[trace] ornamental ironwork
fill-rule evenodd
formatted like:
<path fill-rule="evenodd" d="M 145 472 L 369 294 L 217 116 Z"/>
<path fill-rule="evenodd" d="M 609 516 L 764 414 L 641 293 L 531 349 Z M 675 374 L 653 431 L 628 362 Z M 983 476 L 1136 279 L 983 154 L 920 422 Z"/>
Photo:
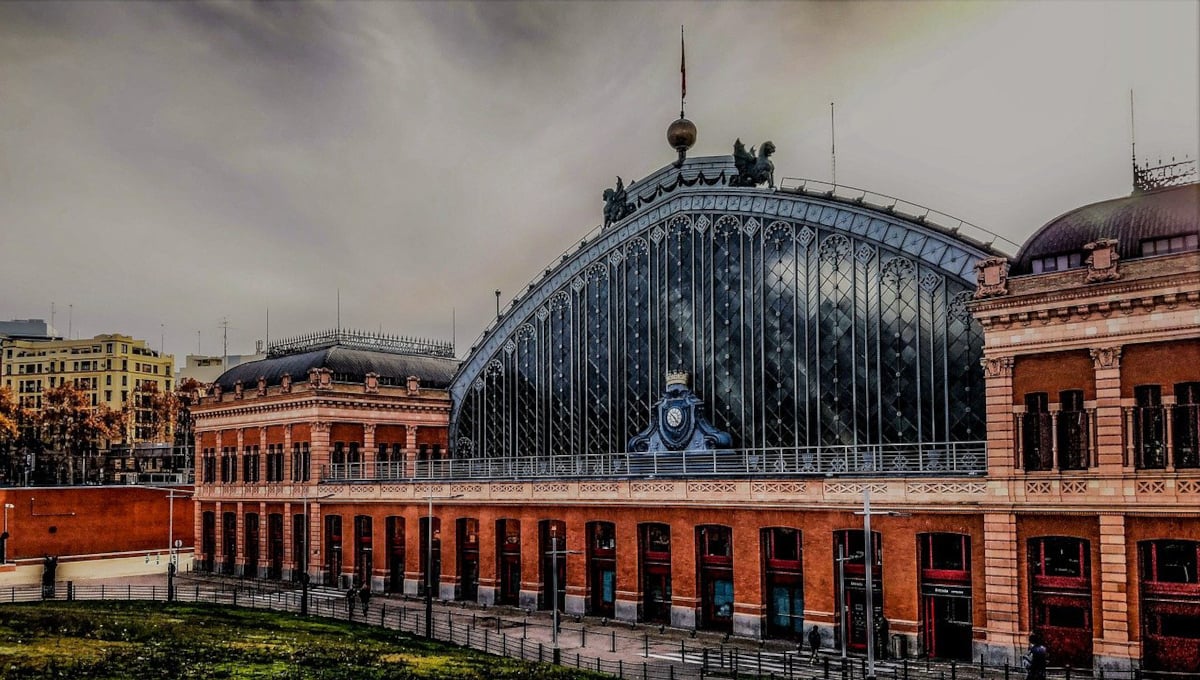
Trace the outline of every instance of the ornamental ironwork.
<path fill-rule="evenodd" d="M 267 355 L 272 358 L 318 350 L 338 346 L 354 349 L 410 355 L 422 355 L 449 358 L 454 358 L 453 343 L 444 341 L 347 329 L 333 329 L 293 337 L 271 342 L 268 346 Z"/>
<path fill-rule="evenodd" d="M 667 371 L 687 371 L 709 421 L 740 451 L 793 450 L 786 468 L 792 474 L 895 472 L 969 471 L 979 463 L 941 458 L 945 444 L 917 456 L 871 457 L 870 447 L 979 442 L 985 435 L 981 328 L 964 308 L 974 289 L 974 262 L 993 252 L 944 230 L 877 208 L 760 190 L 698 185 L 675 190 L 567 256 L 482 338 L 452 384 L 454 436 L 471 439 L 472 451 L 454 450 L 455 458 L 517 458 L 555 456 L 602 456 L 625 451 L 631 438 L 649 426 L 652 408 L 664 392 Z M 819 452 L 830 446 L 858 448 L 857 457 L 827 459 Z"/>

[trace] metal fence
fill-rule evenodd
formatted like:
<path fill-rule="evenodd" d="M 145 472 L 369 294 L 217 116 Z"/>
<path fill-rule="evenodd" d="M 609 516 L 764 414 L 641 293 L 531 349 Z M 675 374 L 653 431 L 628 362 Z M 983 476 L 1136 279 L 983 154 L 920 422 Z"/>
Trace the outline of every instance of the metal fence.
<path fill-rule="evenodd" d="M 691 451 L 481 458 L 461 458 L 434 460 L 340 463 L 322 468 L 322 481 L 414 480 L 429 479 L 499 479 L 649 477 L 782 477 L 847 476 L 979 476 L 986 472 L 986 441 L 898 444 Z"/>
<path fill-rule="evenodd" d="M 496 655 L 589 670 L 628 680 L 701 680 L 705 678 L 734 678 L 782 680 L 863 680 L 869 674 L 866 660 L 860 657 L 842 658 L 825 650 L 813 660 L 809 650 L 768 649 L 759 641 L 732 639 L 694 639 L 694 632 L 568 617 L 561 620 L 557 648 L 549 642 L 551 624 L 547 618 L 518 610 L 482 609 L 441 602 L 432 617 L 432 633 L 436 640 Z M 167 585 L 95 585 L 59 583 L 51 590 L 33 584 L 0 589 L 0 604 L 54 600 L 127 600 L 217 604 L 300 614 L 301 592 L 275 580 L 239 581 L 179 576 L 171 593 Z M 376 597 L 364 613 L 358 602 L 348 603 L 342 592 L 315 587 L 309 593 L 308 615 L 378 626 L 423 637 L 425 633 L 425 606 L 418 601 Z M 879 660 L 874 673 L 879 680 L 1025 680 L 1025 671 L 1018 666 L 916 659 Z M 1046 680 L 1089 678 L 1117 680 L 1183 680 L 1192 674 L 1134 670 L 1095 672 L 1052 667 Z"/>

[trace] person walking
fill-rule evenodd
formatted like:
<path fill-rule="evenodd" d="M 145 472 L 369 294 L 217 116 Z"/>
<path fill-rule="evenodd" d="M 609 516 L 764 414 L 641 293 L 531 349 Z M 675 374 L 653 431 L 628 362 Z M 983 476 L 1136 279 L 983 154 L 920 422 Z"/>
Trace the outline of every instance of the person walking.
<path fill-rule="evenodd" d="M 819 630 L 815 624 L 809 629 L 808 636 L 808 641 L 810 649 L 810 663 L 816 663 L 818 652 L 821 646 L 821 635 Z"/>
<path fill-rule="evenodd" d="M 358 589 L 356 585 L 351 585 L 349 589 L 347 590 L 345 598 L 346 598 L 347 614 L 348 620 L 353 620 L 353 613 L 355 605 L 355 602 L 358 596 Z"/>
<path fill-rule="evenodd" d="M 365 583 L 359 588 L 358 595 L 361 605 L 363 615 L 365 620 L 368 610 L 368 606 L 371 595 L 370 588 Z"/>
<path fill-rule="evenodd" d="M 1026 670 L 1026 680 L 1046 680 L 1046 676 L 1048 661 L 1048 652 L 1042 641 L 1040 634 L 1034 632 L 1029 635 L 1030 648 L 1022 659 L 1022 663 Z"/>

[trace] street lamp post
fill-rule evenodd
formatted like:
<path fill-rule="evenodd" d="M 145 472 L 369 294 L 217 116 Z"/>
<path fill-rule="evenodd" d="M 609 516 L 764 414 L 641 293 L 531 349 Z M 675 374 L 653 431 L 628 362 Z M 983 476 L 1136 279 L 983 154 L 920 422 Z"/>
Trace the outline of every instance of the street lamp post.
<path fill-rule="evenodd" d="M 195 493 L 176 489 L 169 489 L 168 497 L 169 501 L 169 513 L 168 544 L 169 564 L 177 565 L 177 558 L 174 538 L 173 537 L 173 502 L 176 497 L 184 498 L 192 495 Z"/>
<path fill-rule="evenodd" d="M 427 526 L 427 535 L 425 575 L 425 636 L 428 640 L 433 638 L 432 615 L 432 596 L 433 580 L 432 576 L 433 538 L 433 500 L 450 500 L 460 498 L 464 495 L 460 494 L 441 496 L 436 496 L 431 493 L 427 497 L 428 503 Z"/>
<path fill-rule="evenodd" d="M 309 487 L 305 485 L 304 504 L 303 543 L 301 573 L 302 594 L 300 606 L 300 614 L 305 617 L 308 613 L 308 590 L 310 578 L 309 573 L 309 535 L 311 531 L 310 524 L 310 505 L 312 500 L 318 500 L 333 497 L 333 493 L 313 497 L 308 495 Z"/>
<path fill-rule="evenodd" d="M 557 559 L 560 554 L 565 558 L 568 554 L 580 554 L 582 551 L 572 551 L 558 548 L 557 525 L 551 523 L 550 528 L 551 584 L 552 630 L 553 664 L 560 664 L 559 631 L 558 579 Z"/>
<path fill-rule="evenodd" d="M 892 511 L 878 511 L 872 512 L 870 508 L 870 490 L 869 485 L 864 485 L 863 500 L 863 510 L 859 514 L 863 515 L 864 521 L 864 562 L 866 618 L 867 659 L 868 665 L 865 680 L 876 680 L 875 667 L 875 642 L 873 582 L 873 565 L 871 523 L 872 514 L 891 516 L 905 516 L 904 514 Z"/>

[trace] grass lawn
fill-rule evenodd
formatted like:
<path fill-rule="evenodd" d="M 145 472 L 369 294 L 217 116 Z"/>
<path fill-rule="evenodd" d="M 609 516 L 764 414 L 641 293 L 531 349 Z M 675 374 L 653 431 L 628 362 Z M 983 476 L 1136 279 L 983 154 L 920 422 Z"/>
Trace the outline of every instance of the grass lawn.
<path fill-rule="evenodd" d="M 49 602 L 0 605 L 0 679 L 87 678 L 133 680 L 196 678 L 363 680 L 468 678 L 506 680 L 548 680 L 607 677 L 580 671 L 489 656 L 472 650 L 440 644 L 377 627 L 270 612 L 204 605 L 121 602 Z"/>

